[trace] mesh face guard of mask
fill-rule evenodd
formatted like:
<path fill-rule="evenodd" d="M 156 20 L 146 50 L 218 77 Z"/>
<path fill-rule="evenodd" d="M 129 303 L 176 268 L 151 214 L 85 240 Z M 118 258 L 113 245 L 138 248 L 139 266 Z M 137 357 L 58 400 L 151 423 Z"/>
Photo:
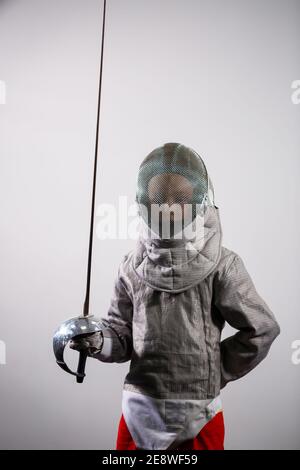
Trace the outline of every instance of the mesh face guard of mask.
<path fill-rule="evenodd" d="M 193 222 L 197 215 L 203 216 L 208 205 L 214 205 L 213 189 L 204 163 L 200 156 L 190 148 L 178 143 L 168 143 L 155 149 L 144 159 L 139 168 L 136 199 L 139 209 L 139 213 L 154 235 L 161 239 L 180 238 L 183 230 Z"/>

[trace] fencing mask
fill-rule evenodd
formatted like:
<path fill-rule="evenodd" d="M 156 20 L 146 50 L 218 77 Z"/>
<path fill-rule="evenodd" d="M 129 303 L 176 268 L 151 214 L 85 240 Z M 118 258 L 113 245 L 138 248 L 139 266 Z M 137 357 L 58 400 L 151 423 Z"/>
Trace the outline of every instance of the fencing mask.
<path fill-rule="evenodd" d="M 167 143 L 155 149 L 143 160 L 140 166 L 138 175 L 136 199 L 140 215 L 148 228 L 148 233 L 152 238 L 169 239 L 183 238 L 191 228 L 203 218 L 207 205 L 214 205 L 213 189 L 204 163 L 200 156 L 190 148 L 178 143 Z"/>

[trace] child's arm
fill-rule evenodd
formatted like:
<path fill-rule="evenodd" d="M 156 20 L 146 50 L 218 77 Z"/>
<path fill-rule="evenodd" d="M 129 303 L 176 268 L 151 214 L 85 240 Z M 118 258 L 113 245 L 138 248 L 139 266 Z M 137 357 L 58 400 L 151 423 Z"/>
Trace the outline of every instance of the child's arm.
<path fill-rule="evenodd" d="M 103 362 L 116 362 L 118 363 L 125 362 L 131 359 L 132 351 L 132 319 L 133 307 L 129 291 L 126 287 L 125 277 L 123 272 L 123 263 L 121 263 L 115 283 L 114 290 L 109 309 L 107 318 L 101 318 L 100 325 L 101 331 L 78 337 L 73 339 L 70 343 L 71 348 L 79 351 L 86 350 L 89 356 L 98 359 Z"/>
<path fill-rule="evenodd" d="M 132 319 L 133 307 L 129 291 L 127 289 L 125 280 L 122 273 L 123 263 L 121 263 L 116 281 L 115 280 L 114 290 L 110 305 L 108 312 L 107 318 L 100 318 L 104 329 L 102 331 L 104 340 L 102 348 L 100 352 L 93 356 L 103 362 L 116 362 L 118 363 L 125 362 L 131 359 L 132 349 Z"/>
<path fill-rule="evenodd" d="M 245 375 L 263 360 L 266 356 L 272 343 L 280 332 L 280 328 L 272 312 L 257 292 L 250 276 L 246 269 L 242 260 L 239 255 L 233 252 L 233 258 L 224 269 L 223 273 L 219 273 L 215 280 L 214 293 L 215 298 L 214 303 L 223 318 L 233 327 L 239 330 L 237 333 L 221 342 L 221 389 L 230 381 L 235 380 Z"/>

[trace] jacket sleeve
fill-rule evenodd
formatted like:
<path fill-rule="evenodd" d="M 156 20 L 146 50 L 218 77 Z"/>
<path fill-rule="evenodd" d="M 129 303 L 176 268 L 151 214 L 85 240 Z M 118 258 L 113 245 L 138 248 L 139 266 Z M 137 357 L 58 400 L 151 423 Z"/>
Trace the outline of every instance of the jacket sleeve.
<path fill-rule="evenodd" d="M 131 359 L 132 351 L 132 318 L 133 306 L 129 290 L 126 286 L 125 281 L 121 272 L 122 268 L 122 263 L 119 269 L 117 278 L 114 285 L 114 289 L 108 312 L 107 318 L 101 318 L 103 338 L 103 345 L 100 353 L 93 356 L 103 362 L 115 362 L 120 363 L 125 362 Z"/>
<path fill-rule="evenodd" d="M 221 389 L 229 382 L 237 379 L 245 375 L 261 362 L 267 355 L 271 345 L 274 340 L 280 333 L 280 328 L 273 314 L 265 302 L 259 295 L 256 290 L 252 280 L 240 256 L 234 253 L 234 257 L 226 269 L 224 274 L 219 276 L 214 293 L 215 298 L 214 303 L 224 320 L 239 331 L 232 336 L 221 341 L 220 349 L 221 357 Z"/>

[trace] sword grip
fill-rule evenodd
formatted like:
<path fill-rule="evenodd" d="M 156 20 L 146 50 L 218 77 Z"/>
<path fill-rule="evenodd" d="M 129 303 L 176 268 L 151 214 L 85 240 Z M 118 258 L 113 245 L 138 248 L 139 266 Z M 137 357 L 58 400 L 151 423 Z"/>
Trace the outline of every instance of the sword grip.
<path fill-rule="evenodd" d="M 85 375 L 85 367 L 88 354 L 84 351 L 81 351 L 79 356 L 79 360 L 78 364 L 77 373 L 76 379 L 77 383 L 83 383 Z"/>

